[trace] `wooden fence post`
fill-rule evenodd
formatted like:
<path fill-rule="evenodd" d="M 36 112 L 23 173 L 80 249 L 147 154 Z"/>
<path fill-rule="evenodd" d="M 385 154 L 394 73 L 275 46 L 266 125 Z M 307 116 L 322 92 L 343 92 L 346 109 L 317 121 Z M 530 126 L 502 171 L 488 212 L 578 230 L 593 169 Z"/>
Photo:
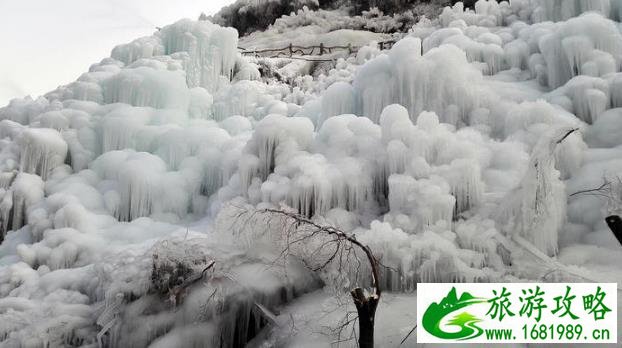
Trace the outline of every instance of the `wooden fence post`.
<path fill-rule="evenodd" d="M 289 46 L 289 54 L 291 58 L 293 55 L 293 43 L 290 43 Z"/>
<path fill-rule="evenodd" d="M 324 53 L 324 44 L 322 43 L 320 43 L 320 55 L 323 55 Z"/>

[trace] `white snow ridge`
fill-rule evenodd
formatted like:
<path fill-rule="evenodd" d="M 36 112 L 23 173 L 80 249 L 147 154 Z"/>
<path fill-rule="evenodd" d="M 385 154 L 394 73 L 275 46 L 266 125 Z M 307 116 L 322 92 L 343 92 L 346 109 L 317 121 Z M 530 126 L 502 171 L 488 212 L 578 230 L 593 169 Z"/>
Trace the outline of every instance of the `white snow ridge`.
<path fill-rule="evenodd" d="M 334 233 L 296 239 L 310 223 L 339 230 L 368 247 L 382 264 L 377 285 L 384 290 L 376 325 L 376 346 L 396 347 L 414 325 L 417 282 L 597 281 L 622 283 L 622 249 L 604 219 L 622 212 L 622 2 L 617 0 L 513 0 L 506 2 L 479 0 L 471 10 L 459 2 L 429 18 L 412 9 L 408 15 L 384 15 L 376 9 L 348 22 L 345 7 L 329 10 L 303 9 L 239 40 L 237 31 L 203 20 L 182 20 L 145 37 L 114 48 L 110 57 L 92 65 L 78 80 L 38 98 L 15 99 L 0 110 L 0 347 L 356 347 L 351 321 L 339 334 L 346 312 L 354 310 L 348 291 L 371 284 L 370 270 L 359 252 L 334 246 Z M 321 55 L 272 57 L 242 54 L 239 48 L 284 48 L 296 39 L 296 45 L 352 46 Z M 291 225 L 287 216 L 296 216 L 307 221 Z M 415 346 L 414 336 L 403 344 Z"/>

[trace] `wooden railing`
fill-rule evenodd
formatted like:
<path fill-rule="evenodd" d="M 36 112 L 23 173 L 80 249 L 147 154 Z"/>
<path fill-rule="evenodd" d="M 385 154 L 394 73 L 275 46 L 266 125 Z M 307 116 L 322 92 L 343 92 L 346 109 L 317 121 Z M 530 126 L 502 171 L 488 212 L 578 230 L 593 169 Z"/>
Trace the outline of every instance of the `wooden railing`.
<path fill-rule="evenodd" d="M 350 55 L 357 52 L 362 47 L 349 44 L 346 46 L 327 46 L 322 43 L 318 45 L 308 46 L 297 46 L 290 43 L 288 46 L 280 48 L 271 48 L 255 50 L 251 50 L 240 47 L 237 47 L 243 55 L 259 57 L 274 58 L 281 58 L 302 59 L 312 61 L 331 61 L 334 59 L 306 59 L 301 57 L 310 56 L 322 56 L 327 54 L 331 54 L 337 51 L 347 51 L 349 56 Z M 390 49 L 395 44 L 396 40 L 391 40 L 387 41 L 378 42 L 378 46 L 380 50 Z"/>

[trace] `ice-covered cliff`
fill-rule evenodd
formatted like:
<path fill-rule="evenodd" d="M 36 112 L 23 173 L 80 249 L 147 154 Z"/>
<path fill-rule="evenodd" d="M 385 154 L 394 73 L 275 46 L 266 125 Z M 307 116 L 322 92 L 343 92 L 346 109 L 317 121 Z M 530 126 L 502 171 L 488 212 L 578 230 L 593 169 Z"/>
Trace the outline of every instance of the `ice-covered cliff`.
<path fill-rule="evenodd" d="M 295 346 L 313 337 L 314 327 L 334 323 L 317 321 L 288 336 L 277 329 L 259 334 L 267 324 L 264 309 L 286 308 L 292 319 L 304 321 L 290 302 L 308 292 L 321 293 L 344 284 L 334 281 L 340 271 L 350 284 L 366 281 L 359 271 L 331 268 L 317 275 L 295 256 L 276 266 L 274 262 L 282 252 L 274 225 L 260 218 L 240 224 L 239 209 L 288 208 L 322 223 L 336 225 L 370 246 L 388 267 L 382 277 L 385 290 L 414 297 L 417 282 L 496 281 L 571 279 L 586 273 L 594 280 L 621 283 L 622 251 L 605 224 L 604 217 L 620 213 L 622 165 L 622 36 L 620 29 L 622 5 L 619 1 L 479 0 L 470 11 L 460 3 L 444 9 L 438 18 L 422 18 L 389 50 L 381 50 L 373 42 L 312 72 L 293 59 L 244 57 L 238 52 L 238 32 L 206 21 L 180 21 L 144 38 L 113 48 L 111 56 L 94 65 L 77 80 L 38 98 L 14 99 L 0 113 L 0 346 L 110 346 L 114 347 L 241 346 L 253 338 Z M 315 25 L 333 17 L 307 9 L 242 40 L 263 39 L 264 45 L 295 27 L 304 32 L 306 18 Z M 210 276 L 187 285 L 187 293 L 166 298 L 167 290 L 206 270 L 211 261 Z M 525 243 L 574 270 L 569 274 L 534 259 Z M 609 191 L 585 195 L 573 193 L 600 187 L 605 179 Z M 390 305 L 391 315 L 400 316 L 402 309 Z M 285 78 L 273 78 L 265 67 Z"/>

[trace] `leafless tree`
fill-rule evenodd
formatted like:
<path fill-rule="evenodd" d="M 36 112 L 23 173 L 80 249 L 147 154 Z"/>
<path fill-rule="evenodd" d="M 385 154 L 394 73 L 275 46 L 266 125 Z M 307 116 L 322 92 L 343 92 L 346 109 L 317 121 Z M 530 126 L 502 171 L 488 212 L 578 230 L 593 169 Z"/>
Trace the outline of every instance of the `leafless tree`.
<path fill-rule="evenodd" d="M 355 321 L 358 321 L 358 347 L 369 348 L 374 346 L 374 338 L 375 316 L 382 292 L 379 281 L 380 269 L 380 263 L 369 247 L 357 239 L 355 235 L 343 231 L 335 227 L 321 224 L 296 212 L 278 209 L 265 209 L 249 212 L 241 213 L 236 217 L 243 219 L 247 223 L 255 217 L 261 216 L 266 218 L 270 229 L 274 230 L 275 222 L 278 230 L 271 233 L 279 233 L 278 239 L 282 240 L 282 251 L 278 258 L 285 258 L 290 255 L 296 255 L 312 271 L 326 271 L 330 266 L 334 266 L 340 274 L 347 274 L 354 269 L 355 279 L 369 279 L 370 283 L 368 289 L 357 287 L 351 290 L 350 293 L 358 315 L 353 317 L 350 312 L 339 326 L 339 340 L 343 331 Z M 242 217 L 246 213 L 247 217 Z"/>
<path fill-rule="evenodd" d="M 359 333 L 358 342 L 360 347 L 367 348 L 374 346 L 374 328 L 376 312 L 382 291 L 379 284 L 379 263 L 369 246 L 358 241 L 355 235 L 347 233 L 335 227 L 321 225 L 306 217 L 297 213 L 276 209 L 266 209 L 262 213 L 283 217 L 287 223 L 296 227 L 295 231 L 301 231 L 300 227 L 304 226 L 302 234 L 293 239 L 288 238 L 288 246 L 299 243 L 303 243 L 308 239 L 323 236 L 329 238 L 320 244 L 319 248 L 332 247 L 333 251 L 328 258 L 317 267 L 311 268 L 315 271 L 322 270 L 332 262 L 337 261 L 339 266 L 348 260 L 347 255 L 357 258 L 355 248 L 363 252 L 371 270 L 371 282 L 369 295 L 360 287 L 353 288 L 350 293 L 358 314 Z M 289 228 L 288 232 L 294 232 Z"/>

